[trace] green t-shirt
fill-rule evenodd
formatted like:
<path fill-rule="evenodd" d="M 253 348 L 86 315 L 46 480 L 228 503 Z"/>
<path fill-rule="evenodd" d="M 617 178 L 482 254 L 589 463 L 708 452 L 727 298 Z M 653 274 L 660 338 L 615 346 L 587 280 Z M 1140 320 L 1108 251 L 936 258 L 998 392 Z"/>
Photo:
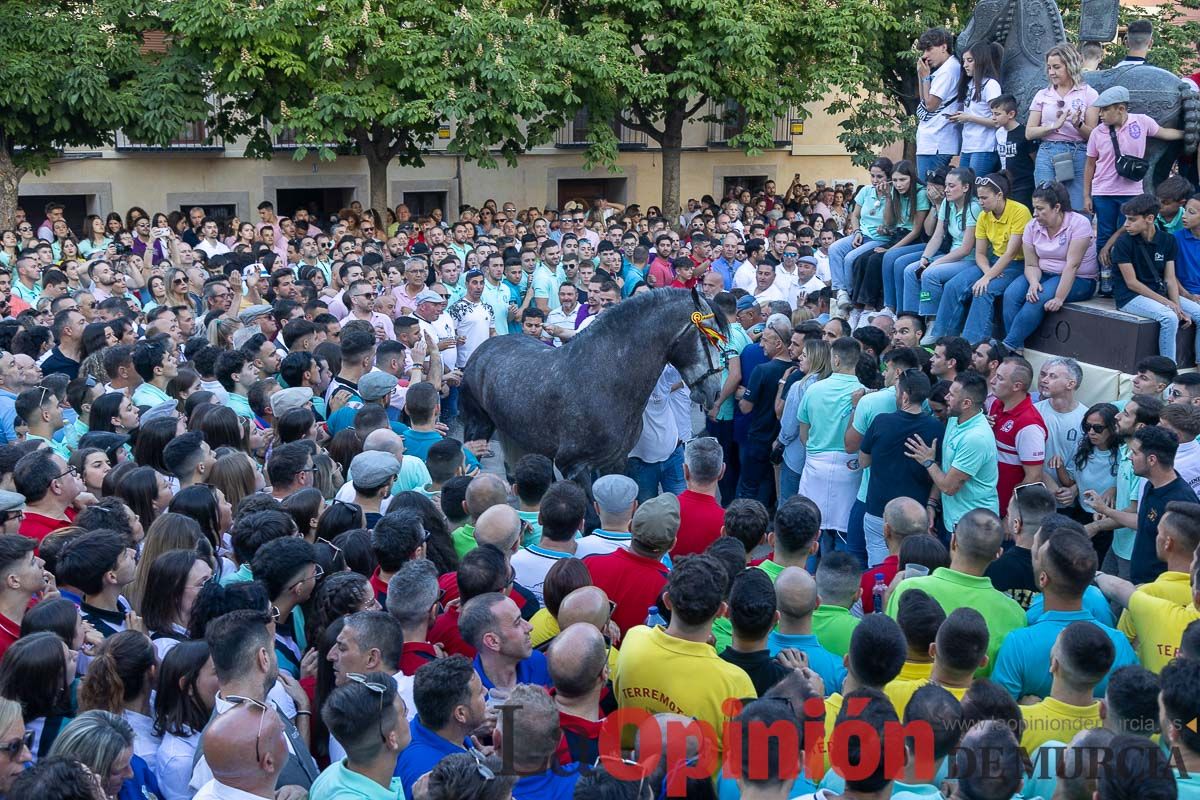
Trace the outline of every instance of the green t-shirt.
<path fill-rule="evenodd" d="M 822 604 L 812 613 L 812 631 L 822 647 L 837 656 L 844 656 L 848 653 L 852 634 L 861 620 L 853 616 L 847 608 L 830 604 Z"/>
<path fill-rule="evenodd" d="M 897 615 L 900 597 L 908 589 L 919 588 L 935 599 L 948 615 L 960 607 L 971 607 L 984 617 L 989 633 L 987 666 L 975 672 L 977 677 L 986 677 L 990 673 L 1000 646 L 1009 632 L 1027 625 L 1025 612 L 1015 600 L 994 588 L 990 579 L 985 576 L 975 576 L 944 567 L 935 570 L 931 575 L 903 580 L 892 593 L 885 612 L 894 619 Z"/>
<path fill-rule="evenodd" d="M 715 652 L 719 655 L 732 644 L 732 625 L 729 617 L 718 617 L 714 619 L 712 626 L 712 633 L 715 640 L 714 645 Z"/>
<path fill-rule="evenodd" d="M 810 425 L 806 449 L 808 453 L 845 452 L 844 439 L 846 420 L 852 410 L 851 395 L 863 386 L 854 375 L 833 373 L 826 378 L 815 382 L 805 391 L 797 413 L 799 422 Z"/>
<path fill-rule="evenodd" d="M 526 547 L 536 544 L 540 541 L 542 534 L 542 527 L 538 520 L 539 511 L 518 511 L 518 515 L 521 520 L 529 524 L 531 530 L 522 537 L 521 547 Z"/>
<path fill-rule="evenodd" d="M 452 532 L 452 541 L 458 557 L 461 560 L 464 556 L 475 548 L 477 544 L 473 534 L 474 526 L 470 524 L 465 524 Z"/>
<path fill-rule="evenodd" d="M 955 468 L 970 476 L 955 495 L 942 494 L 943 519 L 946 529 L 952 531 L 960 518 L 972 509 L 987 508 L 998 514 L 1000 513 L 997 491 L 998 471 L 996 441 L 985 414 L 979 413 L 963 424 L 959 424 L 957 418 L 951 417 L 948 421 L 943 444 L 941 470 L 946 473 Z"/>
<path fill-rule="evenodd" d="M 783 565 L 777 563 L 769 559 L 757 564 L 758 568 L 766 572 L 773 582 L 777 580 L 779 576 L 785 568 Z"/>

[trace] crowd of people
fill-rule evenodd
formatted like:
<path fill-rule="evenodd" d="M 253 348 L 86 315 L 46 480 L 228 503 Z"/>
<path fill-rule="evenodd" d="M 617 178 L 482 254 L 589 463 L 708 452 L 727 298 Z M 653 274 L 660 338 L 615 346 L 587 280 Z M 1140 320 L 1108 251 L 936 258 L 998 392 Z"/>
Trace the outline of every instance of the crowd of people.
<path fill-rule="evenodd" d="M 950 34 L 935 28 L 920 38 L 917 161 L 876 160 L 867 186 L 793 183 L 692 201 L 678 218 L 598 199 L 542 210 L 491 201 L 461 208 L 456 220 L 351 205 L 329 220 L 303 207 L 287 218 L 263 201 L 256 222 L 214 220 L 203 210 L 89 216 L 76 233 L 53 201 L 0 238 L 0 798 L 51 800 L 385 800 L 739 798 L 1200 798 L 1200 375 L 1175 362 L 1175 333 L 1200 313 L 1200 195 L 1182 173 L 1146 194 L 1128 167 L 1152 138 L 1182 137 L 1129 110 L 1125 89 L 1091 90 L 1081 79 L 1085 59 L 1069 44 L 1052 49 L 1026 125 L 999 80 L 1000 53 L 983 44 L 955 58 Z M 504 472 L 488 441 L 465 441 L 458 413 L 463 367 L 487 338 L 512 334 L 561 348 L 612 309 L 674 287 L 705 297 L 720 330 L 721 389 L 703 421 L 671 365 L 651 393 L 625 474 L 599 475 L 586 492 L 541 455 L 523 455 Z M 1125 311 L 1160 321 L 1160 352 L 1135 364 L 1131 395 L 1083 406 L 1081 364 L 1059 356 L 1032 367 L 1022 348 L 1045 314 L 1101 291 Z M 1152 31 L 1139 21 L 1128 28 L 1129 59 L 1145 58 Z"/>

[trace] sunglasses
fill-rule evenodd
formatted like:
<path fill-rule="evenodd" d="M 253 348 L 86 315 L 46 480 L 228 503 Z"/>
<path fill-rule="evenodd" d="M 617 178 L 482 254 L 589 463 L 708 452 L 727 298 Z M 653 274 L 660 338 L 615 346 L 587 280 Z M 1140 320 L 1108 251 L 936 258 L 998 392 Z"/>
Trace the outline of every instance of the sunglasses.
<path fill-rule="evenodd" d="M 379 735 L 386 744 L 387 740 L 382 727 L 383 704 L 387 691 L 387 687 L 380 683 L 368 681 L 366 677 L 359 673 L 347 673 L 346 677 L 347 679 L 363 686 L 373 693 L 379 695 L 379 706 L 377 722 Z"/>
<path fill-rule="evenodd" d="M 265 703 L 248 697 L 231 695 L 225 698 L 235 705 L 248 703 L 261 710 L 259 727 L 255 739 L 255 749 L 256 763 L 261 762 L 260 743 L 263 727 L 269 708 Z M 272 610 L 277 612 L 277 608 Z"/>
<path fill-rule="evenodd" d="M 20 737 L 4 744 L 0 746 L 0 753 L 2 753 L 11 759 L 20 755 L 22 751 L 32 747 L 34 736 L 34 731 L 28 730 L 23 733 Z"/>
<path fill-rule="evenodd" d="M 1085 433 L 1089 432 L 1099 434 L 1105 432 L 1108 428 L 1103 424 L 1083 424 L 1082 429 Z"/>

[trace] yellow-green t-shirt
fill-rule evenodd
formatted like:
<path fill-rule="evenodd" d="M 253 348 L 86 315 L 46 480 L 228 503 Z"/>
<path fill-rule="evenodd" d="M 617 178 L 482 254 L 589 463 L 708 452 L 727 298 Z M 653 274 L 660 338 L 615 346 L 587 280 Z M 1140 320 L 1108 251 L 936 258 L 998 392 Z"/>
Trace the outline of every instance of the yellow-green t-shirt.
<path fill-rule="evenodd" d="M 1177 654 L 1184 630 L 1192 622 L 1200 618 L 1200 612 L 1191 604 L 1185 606 L 1140 590 L 1134 592 L 1130 598 L 1129 613 L 1138 637 L 1136 650 L 1142 666 L 1157 674 Z"/>
<path fill-rule="evenodd" d="M 1055 740 L 1068 742 L 1078 733 L 1084 730 L 1101 727 L 1102 721 L 1100 715 L 1100 700 L 1086 706 L 1069 705 L 1049 696 L 1037 704 L 1021 707 L 1025 728 L 1021 741 L 1021 746 L 1027 753 L 1031 753 L 1047 741 Z"/>
<path fill-rule="evenodd" d="M 991 246 L 992 255 L 998 257 L 1004 254 L 1011 237 L 1015 235 L 1022 235 L 1026 226 L 1032 219 L 1030 211 L 1022 204 L 1009 199 L 1001 216 L 997 218 L 989 212 L 984 212 L 979 215 L 976 225 L 976 233 L 977 241 L 986 238 Z M 1023 252 L 1019 248 L 1013 259 L 1015 261 L 1023 261 Z"/>
<path fill-rule="evenodd" d="M 931 683 L 929 679 L 909 680 L 904 680 L 897 678 L 884 687 L 883 692 L 891 701 L 898 716 L 903 719 L 905 710 L 913 695 L 920 688 Z M 967 687 L 943 687 L 957 699 L 961 701 L 967 690 Z"/>
<path fill-rule="evenodd" d="M 1181 572 L 1168 571 L 1160 574 L 1155 581 L 1139 586 L 1137 592 L 1145 592 L 1154 597 L 1166 599 L 1180 606 L 1190 606 L 1192 602 L 1192 594 L 1189 574 Z M 1128 610 L 1122 612 L 1118 625 L 1119 630 L 1127 636 L 1132 644 L 1136 644 L 1136 630 Z"/>

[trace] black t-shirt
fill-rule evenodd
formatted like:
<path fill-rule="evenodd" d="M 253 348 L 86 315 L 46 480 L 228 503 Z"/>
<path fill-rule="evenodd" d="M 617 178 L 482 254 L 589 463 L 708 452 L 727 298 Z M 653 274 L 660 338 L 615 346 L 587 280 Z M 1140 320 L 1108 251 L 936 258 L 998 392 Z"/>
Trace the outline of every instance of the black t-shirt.
<path fill-rule="evenodd" d="M 880 415 L 871 422 L 860 445 L 861 452 L 871 456 L 871 477 L 868 483 L 866 511 L 873 516 L 881 518 L 885 505 L 896 497 L 909 497 L 924 505 L 928 500 L 932 484 L 928 471 L 917 461 L 907 456 L 905 443 L 910 436 L 918 435 L 927 443 L 938 441 L 939 461 L 941 441 L 944 437 L 944 426 L 933 416 L 898 411 Z"/>
<path fill-rule="evenodd" d="M 1158 523 L 1169 503 L 1175 501 L 1198 503 L 1197 495 L 1177 473 L 1175 479 L 1161 488 L 1155 488 L 1148 480 L 1138 504 L 1138 525 L 1130 561 L 1131 579 L 1134 584 L 1153 582 L 1165 570 L 1166 564 L 1157 558 L 1155 544 Z"/>
<path fill-rule="evenodd" d="M 727 647 L 720 655 L 722 659 L 741 668 L 749 675 L 759 697 L 761 697 L 778 682 L 792 671 L 771 657 L 769 650 L 762 650 L 748 653 L 736 651 L 731 647 Z"/>
<path fill-rule="evenodd" d="M 41 365 L 43 374 L 61 373 L 67 375 L 71 381 L 76 380 L 81 364 L 63 354 L 61 350 L 56 346 Z"/>
<path fill-rule="evenodd" d="M 778 359 L 772 359 L 754 368 L 744 399 L 752 403 L 753 407 L 749 414 L 748 440 L 763 446 L 770 446 L 780 431 L 780 422 L 775 413 L 775 397 L 784 372 L 791 366 L 791 362 Z"/>
<path fill-rule="evenodd" d="M 1033 572 L 1031 549 L 1014 546 L 1008 549 L 985 570 L 985 577 L 990 578 L 995 589 L 1008 595 L 1018 602 L 1027 611 L 1034 597 L 1040 591 Z"/>
<path fill-rule="evenodd" d="M 1149 289 L 1165 297 L 1167 293 L 1164 277 L 1167 262 L 1176 260 L 1177 244 L 1174 236 L 1164 234 L 1156 231 L 1153 240 L 1148 241 L 1142 236 L 1134 237 L 1123 231 L 1112 248 L 1112 261 L 1115 266 L 1126 263 L 1133 265 L 1135 277 Z M 1119 268 L 1113 270 L 1113 294 L 1116 305 L 1120 308 L 1139 295 L 1127 287 L 1123 274 Z"/>
<path fill-rule="evenodd" d="M 1026 127 L 1019 123 L 1015 129 L 1006 132 L 1006 140 L 1004 144 L 997 143 L 997 151 L 1002 159 L 1009 176 L 1012 190 L 1032 189 L 1034 184 L 1034 168 L 1033 145 L 1026 137 Z"/>

